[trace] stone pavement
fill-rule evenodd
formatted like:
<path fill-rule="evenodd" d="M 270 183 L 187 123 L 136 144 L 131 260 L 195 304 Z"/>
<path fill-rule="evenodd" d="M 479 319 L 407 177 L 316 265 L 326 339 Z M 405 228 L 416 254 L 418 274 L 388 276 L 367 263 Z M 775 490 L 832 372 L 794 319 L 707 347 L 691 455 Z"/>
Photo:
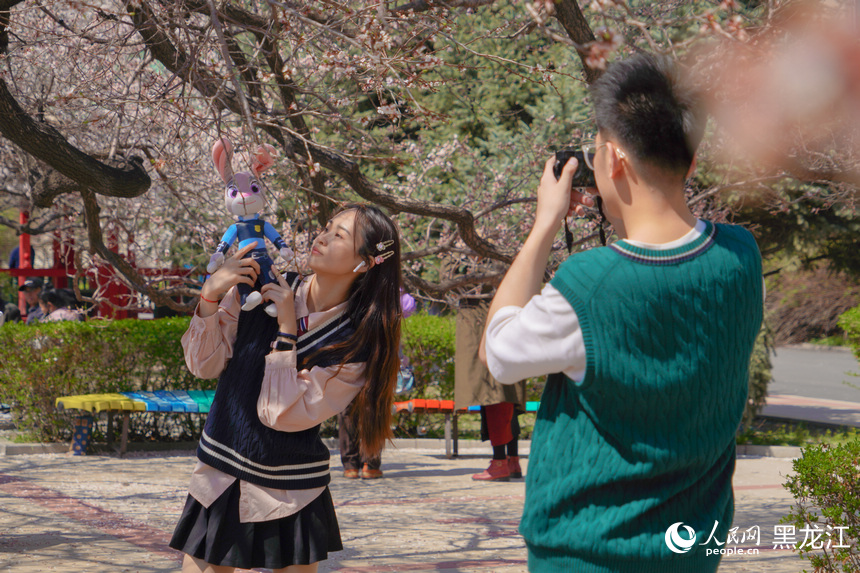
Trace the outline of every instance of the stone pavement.
<path fill-rule="evenodd" d="M 123 458 L 106 455 L 77 456 L 47 454 L 0 456 L 0 571 L 13 573 L 156 572 L 179 571 L 180 556 L 166 546 L 183 504 L 189 476 L 195 462 L 192 451 L 132 453 Z M 320 566 L 321 572 L 479 572 L 522 573 L 526 571 L 526 552 L 517 528 L 524 497 L 524 480 L 501 483 L 474 483 L 469 476 L 486 468 L 489 451 L 462 440 L 460 458 L 445 459 L 443 446 L 420 450 L 407 441 L 398 441 L 398 449 L 388 448 L 383 458 L 384 480 L 346 480 L 341 476 L 338 455 L 332 457 L 333 480 L 331 486 L 345 547 Z M 793 501 L 782 485 L 791 470 L 791 458 L 740 456 L 735 477 L 736 507 L 735 523 L 741 531 L 758 526 L 761 533 L 760 544 L 748 540 L 740 546 L 759 553 L 725 556 L 720 573 L 798 573 L 805 565 L 790 550 L 774 550 L 774 529 Z"/>

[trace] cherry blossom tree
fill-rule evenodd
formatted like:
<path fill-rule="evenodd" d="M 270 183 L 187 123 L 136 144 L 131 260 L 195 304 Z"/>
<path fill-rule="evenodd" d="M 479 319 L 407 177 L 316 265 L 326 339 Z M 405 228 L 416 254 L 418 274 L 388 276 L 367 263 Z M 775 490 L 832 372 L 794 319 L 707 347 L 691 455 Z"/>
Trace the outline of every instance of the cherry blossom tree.
<path fill-rule="evenodd" d="M 500 279 L 527 230 L 539 171 L 552 149 L 578 144 L 592 134 L 586 88 L 612 58 L 641 49 L 670 53 L 705 71 L 703 83 L 722 72 L 703 44 L 750 45 L 775 20 L 781 3 L 644 2 L 600 0 L 582 6 L 574 0 L 502 3 L 491 0 L 336 2 L 249 0 L 239 2 L 191 1 L 80 1 L 0 0 L 0 179 L 4 187 L 0 212 L 12 207 L 32 213 L 27 225 L 0 216 L 0 224 L 31 234 L 53 233 L 79 247 L 78 272 L 109 263 L 133 290 L 159 304 L 187 310 L 174 296 L 195 294 L 192 278 L 180 286 L 164 286 L 177 277 L 145 275 L 140 267 L 203 266 L 229 219 L 221 203 L 221 188 L 208 155 L 215 138 L 228 135 L 241 153 L 268 142 L 280 152 L 276 171 L 266 178 L 271 209 L 268 216 L 301 256 L 316 230 L 339 205 L 355 200 L 375 202 L 395 216 L 404 237 L 404 272 L 409 285 L 428 299 L 451 302 L 464 295 L 486 293 Z M 688 195 L 698 211 L 725 218 L 725 206 L 716 199 L 746 186 L 767 185 L 773 172 L 735 174 L 715 167 L 691 183 Z M 596 239 L 594 220 L 573 221 L 574 246 L 585 249 Z M 567 256 L 560 236 L 552 265 Z"/>

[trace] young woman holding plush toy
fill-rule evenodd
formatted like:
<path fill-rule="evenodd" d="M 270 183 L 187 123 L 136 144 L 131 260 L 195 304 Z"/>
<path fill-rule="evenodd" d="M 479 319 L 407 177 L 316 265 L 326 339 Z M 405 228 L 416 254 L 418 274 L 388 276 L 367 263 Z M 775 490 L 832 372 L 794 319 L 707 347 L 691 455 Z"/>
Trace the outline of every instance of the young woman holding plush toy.
<path fill-rule="evenodd" d="M 260 287 L 261 299 L 276 308 L 274 318 L 261 305 L 243 312 L 237 286 L 259 286 L 260 265 L 254 258 L 244 258 L 256 245 L 248 244 L 226 259 L 202 286 L 199 305 L 182 342 L 189 370 L 203 378 L 220 377 L 216 393 L 201 439 L 186 506 L 169 545 L 186 553 L 182 571 L 211 572 L 264 568 L 291 573 L 313 572 L 329 552 L 343 549 L 330 492 L 329 451 L 318 436 L 320 423 L 352 405 L 359 421 L 362 448 L 370 455 L 378 454 L 390 434 L 391 403 L 399 365 L 400 319 L 400 249 L 397 229 L 388 217 L 371 205 L 349 205 L 335 215 L 313 242 L 308 266 L 315 272 L 304 279 L 292 272 Z"/>

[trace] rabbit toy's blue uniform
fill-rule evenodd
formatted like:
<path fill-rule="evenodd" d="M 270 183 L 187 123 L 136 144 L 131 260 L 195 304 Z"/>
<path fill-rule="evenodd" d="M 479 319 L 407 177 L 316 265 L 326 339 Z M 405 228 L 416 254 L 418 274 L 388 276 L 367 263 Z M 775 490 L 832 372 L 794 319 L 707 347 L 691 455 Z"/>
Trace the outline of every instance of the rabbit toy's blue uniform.
<path fill-rule="evenodd" d="M 215 251 L 224 255 L 233 243 L 238 239 L 238 248 L 240 249 L 252 243 L 256 242 L 258 246 L 247 255 L 257 261 L 260 267 L 259 281 L 261 286 L 268 283 L 277 281 L 272 271 L 273 261 L 269 256 L 265 246 L 265 239 L 268 238 L 277 249 L 288 249 L 288 246 L 271 224 L 261 219 L 256 214 L 249 217 L 238 216 L 239 220 L 227 229 Z M 241 283 L 238 287 L 244 305 L 248 295 L 252 290 L 251 286 Z"/>
<path fill-rule="evenodd" d="M 260 146 L 252 160 L 250 172 L 233 173 L 231 165 L 232 146 L 228 140 L 222 138 L 213 145 L 213 161 L 217 170 L 226 184 L 225 201 L 230 212 L 237 216 L 238 221 L 228 228 L 210 259 L 207 271 L 213 273 L 220 267 L 229 248 L 238 239 L 240 249 L 254 243 L 256 248 L 244 256 L 252 258 L 259 264 L 260 270 L 258 281 L 260 286 L 277 281 L 272 269 L 273 263 L 266 250 L 265 239 L 269 239 L 278 250 L 281 257 L 288 260 L 292 258 L 292 252 L 273 226 L 258 217 L 265 204 L 262 192 L 262 186 L 257 178 L 262 171 L 275 163 L 272 157 L 274 150 L 270 145 Z M 246 284 L 239 284 L 238 289 L 241 296 L 242 310 L 250 310 L 259 304 L 263 296 Z M 276 315 L 275 305 L 269 305 L 265 311 L 272 316 Z"/>

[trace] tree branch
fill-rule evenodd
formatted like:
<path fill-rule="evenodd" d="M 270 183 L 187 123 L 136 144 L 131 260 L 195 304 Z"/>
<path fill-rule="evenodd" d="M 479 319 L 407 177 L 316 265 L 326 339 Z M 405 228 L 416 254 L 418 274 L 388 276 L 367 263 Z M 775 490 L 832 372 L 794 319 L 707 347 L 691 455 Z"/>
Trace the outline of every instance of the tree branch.
<path fill-rule="evenodd" d="M 155 288 L 126 260 L 105 245 L 100 223 L 100 208 L 95 194 L 85 189 L 81 194 L 83 198 L 85 221 L 90 249 L 110 264 L 128 283 L 131 288 L 148 297 L 157 305 L 165 306 L 180 312 L 192 312 L 197 302 L 184 304 L 176 302 L 162 290 Z M 190 294 L 180 289 L 172 291 L 176 294 Z"/>
<path fill-rule="evenodd" d="M 425 12 L 435 7 L 450 9 L 457 8 L 476 8 L 493 4 L 497 0 L 457 0 L 441 1 L 435 2 L 431 0 L 413 0 L 402 5 L 391 9 L 391 13 Z"/>
<path fill-rule="evenodd" d="M 284 149 L 294 152 L 304 147 L 315 163 L 339 175 L 362 199 L 384 207 L 393 212 L 406 212 L 449 220 L 456 224 L 462 240 L 480 256 L 508 263 L 512 262 L 513 256 L 501 251 L 480 236 L 475 228 L 473 214 L 467 210 L 448 205 L 404 198 L 382 192 L 361 173 L 358 164 L 340 155 L 323 148 L 292 130 L 274 118 L 264 122 L 258 122 L 257 126 L 278 141 Z M 243 112 L 241 103 L 235 95 L 222 90 L 223 81 L 206 73 L 203 66 L 199 66 L 176 48 L 167 35 L 160 29 L 148 3 L 144 0 L 134 7 L 129 2 L 128 9 L 135 27 L 155 58 L 178 77 L 190 83 L 192 87 L 206 97 L 216 98 L 230 111 L 241 116 Z"/>
<path fill-rule="evenodd" d="M 585 45 L 596 40 L 591 28 L 581 11 L 576 0 L 558 0 L 555 4 L 555 13 L 556 17 L 571 39 L 577 47 L 577 52 L 583 65 L 587 83 L 592 84 L 599 76 L 602 71 L 589 67 L 586 61 L 587 54 L 577 46 Z"/>
<path fill-rule="evenodd" d="M 454 290 L 486 284 L 497 285 L 501 280 L 506 272 L 502 271 L 493 273 L 479 273 L 462 275 L 455 278 L 437 283 L 433 283 L 423 279 L 418 275 L 407 270 L 404 272 L 406 280 L 411 284 L 422 291 L 432 296 L 440 297 Z"/>
<path fill-rule="evenodd" d="M 18 103 L 8 88 L 4 80 L 0 78 L 0 133 L 27 153 L 45 163 L 67 179 L 54 178 L 51 192 L 46 190 L 34 199 L 41 206 L 50 205 L 56 194 L 78 190 L 78 186 L 88 188 L 99 194 L 125 198 L 136 197 L 148 191 L 151 182 L 140 158 L 132 157 L 114 167 L 101 162 L 70 144 L 60 132 L 48 124 L 35 121 Z M 8 1 L 0 3 L 0 53 L 6 54 L 8 46 L 9 8 L 19 2 Z"/>
<path fill-rule="evenodd" d="M 54 185 L 54 190 L 61 192 L 75 191 L 79 187 L 86 187 L 99 194 L 115 197 L 130 198 L 140 196 L 148 190 L 151 182 L 140 158 L 132 157 L 115 168 L 99 161 L 68 143 L 61 133 L 48 124 L 36 122 L 22 109 L 9 91 L 4 80 L 0 79 L 0 133 L 27 153 L 45 163 L 66 178 L 64 185 Z M 33 198 L 41 206 L 49 206 L 56 193 L 46 191 L 43 195 Z"/>

